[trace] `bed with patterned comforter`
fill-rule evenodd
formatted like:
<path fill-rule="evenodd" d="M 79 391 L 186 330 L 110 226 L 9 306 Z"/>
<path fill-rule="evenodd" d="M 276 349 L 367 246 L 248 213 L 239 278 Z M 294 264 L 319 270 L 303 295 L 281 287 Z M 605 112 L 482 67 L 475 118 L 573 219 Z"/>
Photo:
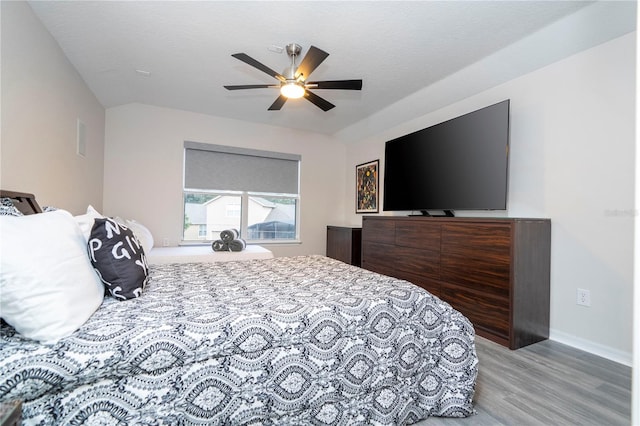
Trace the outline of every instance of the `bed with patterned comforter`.
<path fill-rule="evenodd" d="M 429 416 L 470 416 L 478 363 L 474 343 L 474 330 L 467 319 L 444 302 L 408 282 L 381 275 L 319 255 L 209 264 L 200 263 L 151 265 L 151 279 L 142 297 L 121 302 L 109 298 L 77 332 L 49 347 L 21 337 L 5 323 L 0 330 L 0 401 L 23 399 L 23 424 L 119 424 L 123 425 L 300 424 L 409 424 Z"/>

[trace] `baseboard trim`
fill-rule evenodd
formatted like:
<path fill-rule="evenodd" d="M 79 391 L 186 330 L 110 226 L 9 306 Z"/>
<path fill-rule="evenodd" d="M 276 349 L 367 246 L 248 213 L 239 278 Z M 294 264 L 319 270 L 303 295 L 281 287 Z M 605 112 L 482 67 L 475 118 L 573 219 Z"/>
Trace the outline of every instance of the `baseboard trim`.
<path fill-rule="evenodd" d="M 577 337 L 561 331 L 550 329 L 550 334 L 549 339 L 593 354 L 610 360 L 630 367 L 632 366 L 632 353 L 616 350 L 610 347 Z"/>

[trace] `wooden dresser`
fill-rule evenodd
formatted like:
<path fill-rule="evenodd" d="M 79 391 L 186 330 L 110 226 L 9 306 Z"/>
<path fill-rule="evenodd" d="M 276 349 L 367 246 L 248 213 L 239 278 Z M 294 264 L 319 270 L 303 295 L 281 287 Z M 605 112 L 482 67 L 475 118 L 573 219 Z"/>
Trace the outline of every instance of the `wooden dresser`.
<path fill-rule="evenodd" d="M 365 216 L 363 220 L 362 241 L 362 267 L 373 271 L 407 280 L 424 288 L 446 301 L 470 319 L 478 334 L 512 349 L 516 349 L 549 338 L 550 286 L 550 246 L 551 224 L 549 219 L 496 218 L 453 218 Z"/>

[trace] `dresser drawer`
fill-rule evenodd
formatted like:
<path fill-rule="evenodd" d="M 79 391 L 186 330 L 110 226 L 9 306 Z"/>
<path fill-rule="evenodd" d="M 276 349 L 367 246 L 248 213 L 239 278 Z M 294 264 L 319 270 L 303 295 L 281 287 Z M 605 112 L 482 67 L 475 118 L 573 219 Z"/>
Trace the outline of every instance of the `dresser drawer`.
<path fill-rule="evenodd" d="M 362 230 L 363 241 L 374 241 L 378 243 L 390 244 L 391 245 L 395 244 L 395 231 L 396 227 L 394 221 L 378 220 L 364 217 L 363 220 L 363 232 Z"/>
<path fill-rule="evenodd" d="M 393 276 L 395 271 L 395 257 L 396 247 L 388 244 L 374 243 L 363 240 L 362 247 L 362 267 L 366 269 L 386 275 Z"/>
<path fill-rule="evenodd" d="M 397 222 L 395 229 L 395 244 L 398 246 L 416 248 L 424 250 L 428 249 L 440 252 L 441 236 L 441 226 L 438 224 L 426 224 L 417 228 L 410 222 Z"/>
<path fill-rule="evenodd" d="M 441 285 L 441 298 L 446 301 L 455 305 L 455 308 L 468 318 L 472 322 L 475 327 L 507 340 L 509 339 L 510 321 L 509 322 L 510 312 L 508 299 L 493 296 L 480 291 L 472 291 L 444 282 Z"/>

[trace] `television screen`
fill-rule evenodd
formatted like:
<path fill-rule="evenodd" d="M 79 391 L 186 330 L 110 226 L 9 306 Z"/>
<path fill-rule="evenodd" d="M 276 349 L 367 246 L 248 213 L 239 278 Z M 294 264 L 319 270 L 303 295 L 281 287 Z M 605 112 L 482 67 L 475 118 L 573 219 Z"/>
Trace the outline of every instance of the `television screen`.
<path fill-rule="evenodd" d="M 444 122 L 389 141 L 385 145 L 385 156 L 383 209 L 387 211 L 422 211 L 425 215 L 428 210 L 505 210 L 507 201 L 509 122 L 509 99 L 501 102 Z"/>

